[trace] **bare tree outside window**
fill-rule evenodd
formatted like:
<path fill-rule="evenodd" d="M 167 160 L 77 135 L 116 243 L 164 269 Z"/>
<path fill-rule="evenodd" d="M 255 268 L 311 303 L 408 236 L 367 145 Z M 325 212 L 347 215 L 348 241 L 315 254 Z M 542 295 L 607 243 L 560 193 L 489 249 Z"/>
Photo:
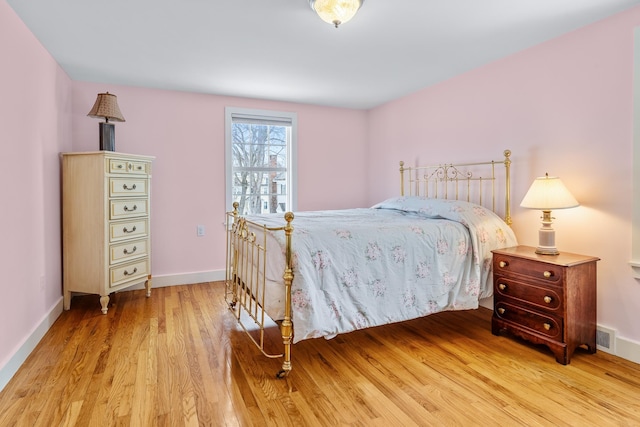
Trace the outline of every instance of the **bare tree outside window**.
<path fill-rule="evenodd" d="M 287 142 L 288 128 L 283 126 L 243 123 L 233 123 L 232 127 L 233 175 L 233 201 L 239 202 L 239 209 L 242 214 L 254 214 L 283 212 L 283 204 L 286 200 Z M 284 180 L 285 185 L 277 185 Z M 264 209 L 265 204 L 268 208 Z"/>
<path fill-rule="evenodd" d="M 226 169 L 227 206 L 229 210 L 233 202 L 238 202 L 240 215 L 280 213 L 296 209 L 295 187 L 296 165 L 295 156 L 297 117 L 295 113 L 226 107 L 225 117 Z"/>

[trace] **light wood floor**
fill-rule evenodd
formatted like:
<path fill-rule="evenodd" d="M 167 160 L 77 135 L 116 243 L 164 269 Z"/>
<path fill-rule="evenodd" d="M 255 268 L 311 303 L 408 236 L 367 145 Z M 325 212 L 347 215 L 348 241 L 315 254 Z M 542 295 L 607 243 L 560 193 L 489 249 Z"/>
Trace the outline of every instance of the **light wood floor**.
<path fill-rule="evenodd" d="M 152 298 L 145 298 L 143 290 L 114 294 L 107 316 L 101 314 L 96 296 L 75 297 L 69 311 L 63 313 L 30 357 L 0 395 L 0 426 L 195 426 L 339 426 L 486 425 L 577 426 L 640 425 L 640 366 L 600 352 L 592 356 L 579 349 L 567 366 L 559 365 L 545 347 L 534 347 L 516 339 L 490 335 L 490 310 L 438 314 L 423 319 L 346 334 L 332 340 L 316 339 L 295 344 L 293 351 L 292 392 L 288 391 L 286 381 L 274 378 L 282 362 L 264 358 L 237 327 L 231 315 L 225 308 L 221 282 L 153 289 Z"/>

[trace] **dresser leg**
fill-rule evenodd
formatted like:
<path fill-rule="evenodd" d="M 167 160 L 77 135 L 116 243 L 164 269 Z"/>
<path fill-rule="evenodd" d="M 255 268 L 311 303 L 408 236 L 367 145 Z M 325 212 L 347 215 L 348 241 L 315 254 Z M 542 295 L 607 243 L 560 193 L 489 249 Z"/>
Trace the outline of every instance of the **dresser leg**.
<path fill-rule="evenodd" d="M 550 346 L 548 347 L 551 349 L 555 356 L 557 362 L 563 365 L 565 365 L 569 364 L 570 360 L 568 352 L 568 348 L 566 346 L 559 348 L 554 348 Z"/>
<path fill-rule="evenodd" d="M 100 299 L 100 303 L 102 307 L 102 313 L 107 315 L 108 305 L 110 299 L 109 295 L 101 295 Z"/>
<path fill-rule="evenodd" d="M 63 296 L 63 306 L 64 310 L 68 310 L 70 309 L 71 293 L 70 291 L 64 291 Z"/>
<path fill-rule="evenodd" d="M 153 276 L 149 275 L 148 274 L 148 278 L 146 282 L 145 281 L 146 292 L 146 296 L 149 297 L 151 296 L 152 277 Z"/>

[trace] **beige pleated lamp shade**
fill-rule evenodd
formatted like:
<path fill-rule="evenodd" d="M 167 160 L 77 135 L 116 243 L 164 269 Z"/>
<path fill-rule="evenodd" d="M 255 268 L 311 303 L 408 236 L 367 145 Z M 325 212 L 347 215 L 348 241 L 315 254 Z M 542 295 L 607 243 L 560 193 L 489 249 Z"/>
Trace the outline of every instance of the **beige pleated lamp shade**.
<path fill-rule="evenodd" d="M 520 206 L 526 208 L 544 210 L 552 210 L 570 208 L 579 206 L 578 202 L 558 177 L 550 177 L 548 175 L 536 178 L 532 184 L 529 190 L 523 199 Z"/>
<path fill-rule="evenodd" d="M 93 107 L 87 116 L 95 118 L 105 118 L 108 123 L 109 120 L 121 122 L 126 122 L 118 106 L 116 96 L 107 92 L 105 93 L 99 93 Z"/>

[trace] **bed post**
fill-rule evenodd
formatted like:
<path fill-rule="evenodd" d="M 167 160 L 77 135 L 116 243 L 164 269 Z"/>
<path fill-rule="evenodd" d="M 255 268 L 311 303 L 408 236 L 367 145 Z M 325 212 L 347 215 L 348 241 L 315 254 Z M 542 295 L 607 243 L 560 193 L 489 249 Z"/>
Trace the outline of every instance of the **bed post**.
<path fill-rule="evenodd" d="M 404 161 L 401 161 L 399 162 L 400 166 L 400 180 L 401 178 L 400 194 L 402 196 L 404 196 Z"/>
<path fill-rule="evenodd" d="M 287 377 L 292 368 L 291 365 L 291 356 L 292 334 L 293 330 L 292 325 L 292 283 L 294 276 L 292 266 L 292 258 L 291 237 L 294 229 L 291 223 L 294 218 L 294 214 L 290 212 L 285 213 L 286 226 L 284 227 L 286 243 L 286 266 L 283 277 L 285 288 L 285 308 L 284 319 L 281 324 L 281 331 L 284 347 L 284 361 L 281 369 L 276 376 L 279 378 Z"/>
<path fill-rule="evenodd" d="M 506 181 L 506 185 L 505 192 L 506 190 L 505 205 L 506 203 L 505 210 L 505 217 L 504 219 L 507 225 L 511 225 L 512 223 L 511 213 L 510 182 L 510 171 L 511 159 L 510 161 L 511 150 L 506 149 L 503 154 L 505 158 L 504 161 L 505 167 Z"/>

